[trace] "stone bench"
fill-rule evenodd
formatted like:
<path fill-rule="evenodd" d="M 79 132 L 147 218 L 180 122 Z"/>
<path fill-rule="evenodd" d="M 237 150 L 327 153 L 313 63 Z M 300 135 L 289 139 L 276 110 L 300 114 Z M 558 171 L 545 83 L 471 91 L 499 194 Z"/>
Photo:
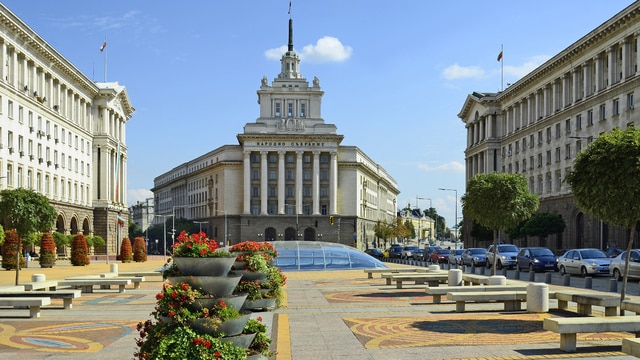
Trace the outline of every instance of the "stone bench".
<path fill-rule="evenodd" d="M 466 302 L 486 303 L 495 302 L 500 302 L 504 303 L 504 311 L 518 311 L 522 309 L 522 302 L 526 301 L 527 293 L 526 291 L 479 291 L 477 292 L 450 292 L 446 294 L 448 299 L 456 302 L 456 312 L 464 312 Z"/>
<path fill-rule="evenodd" d="M 605 316 L 616 316 L 618 308 L 621 304 L 620 297 L 619 295 L 614 295 L 585 292 L 579 292 L 576 289 L 572 290 L 559 290 L 555 291 L 555 299 L 557 299 L 558 309 L 563 310 L 568 310 L 568 302 L 575 302 L 577 305 L 577 314 L 587 316 L 592 314 L 592 306 L 600 306 L 605 308 Z"/>
<path fill-rule="evenodd" d="M 108 273 L 104 273 L 96 275 L 88 275 L 69 277 L 65 278 L 65 280 L 86 280 L 109 279 L 117 279 L 121 280 L 125 279 L 129 279 L 134 286 L 134 289 L 139 289 L 141 283 L 145 281 L 145 278 L 142 276 L 121 276 L 117 273 L 112 272 Z M 109 289 L 111 285 L 101 285 L 101 289 Z"/>
<path fill-rule="evenodd" d="M 634 333 L 636 337 L 640 337 L 640 316 L 609 316 L 607 317 L 583 317 L 561 318 L 545 318 L 543 325 L 544 330 L 552 331 L 560 334 L 560 349 L 566 352 L 576 352 L 577 333 L 623 332 L 627 332 Z"/>
<path fill-rule="evenodd" d="M 440 282 L 444 282 L 448 281 L 448 272 L 443 272 L 439 273 L 435 273 L 413 274 L 392 274 L 388 280 L 396 282 L 396 289 L 402 289 L 402 283 L 405 281 L 414 281 L 416 285 L 428 283 L 427 284 L 432 287 L 439 286 Z"/>
<path fill-rule="evenodd" d="M 15 292 L 22 292 L 26 291 L 24 286 L 20 285 L 16 286 L 1 286 L 0 289 L 0 293 Z"/>
<path fill-rule="evenodd" d="M 162 277 L 163 275 L 161 271 L 143 271 L 141 272 L 119 272 L 117 273 L 118 277 L 152 277 L 157 276 Z"/>
<path fill-rule="evenodd" d="M 622 352 L 636 357 L 640 357 L 640 338 L 624 338 L 622 341 Z"/>
<path fill-rule="evenodd" d="M 486 285 L 489 281 L 489 276 L 474 274 L 463 273 L 462 276 L 463 284 L 466 285 Z"/>
<path fill-rule="evenodd" d="M 635 300 L 625 299 L 620 304 L 620 309 L 625 311 L 629 311 L 633 312 L 637 314 L 640 314 L 640 302 L 639 300 Z"/>
<path fill-rule="evenodd" d="M 30 291 L 0 292 L 0 299 L 10 297 L 30 297 L 28 298 L 37 297 L 47 297 L 52 299 L 55 298 L 63 300 L 63 309 L 71 309 L 73 299 L 81 297 L 81 290 L 73 289 L 57 289 L 59 290 L 50 291 L 46 290 L 42 291 L 36 291 L 34 292 Z"/>
<path fill-rule="evenodd" d="M 443 294 L 445 296 L 450 292 L 475 292 L 498 291 L 526 291 L 528 286 L 524 285 L 480 285 L 476 286 L 448 286 L 426 287 L 426 293 L 433 296 L 433 303 L 441 303 L 442 298 Z"/>
<path fill-rule="evenodd" d="M 112 286 L 118 286 L 120 293 L 125 293 L 125 287 L 131 284 L 131 279 L 101 279 L 95 278 L 97 279 L 85 279 L 67 280 L 59 281 L 58 284 L 60 286 L 73 287 L 71 288 L 81 289 L 83 293 L 93 293 L 93 286 L 99 286 L 102 288 L 109 288 Z"/>
<path fill-rule="evenodd" d="M 56 289 L 58 285 L 58 281 L 50 280 L 47 280 L 43 281 L 39 281 L 24 283 L 18 284 L 25 287 L 23 288 L 27 291 L 48 290 L 52 291 Z"/>
<path fill-rule="evenodd" d="M 367 278 L 371 279 L 373 278 L 373 274 L 392 273 L 409 273 L 418 272 L 420 268 L 371 268 L 367 269 L 364 269 L 364 272 L 368 274 Z"/>
<path fill-rule="evenodd" d="M 51 301 L 50 297 L 4 297 L 0 299 L 0 306 L 18 308 L 27 307 L 29 308 L 30 318 L 40 318 L 40 308 L 46 305 L 50 305 Z"/>

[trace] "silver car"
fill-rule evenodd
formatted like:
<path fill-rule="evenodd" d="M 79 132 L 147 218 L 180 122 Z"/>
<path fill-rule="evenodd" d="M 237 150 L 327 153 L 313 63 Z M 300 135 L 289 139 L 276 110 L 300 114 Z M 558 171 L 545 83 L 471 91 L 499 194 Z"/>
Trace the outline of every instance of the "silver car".
<path fill-rule="evenodd" d="M 607 258 L 605 253 L 598 249 L 592 248 L 586 249 L 575 249 L 567 251 L 566 253 L 559 257 L 558 262 L 559 271 L 563 274 L 579 274 L 583 276 L 594 275 L 609 275 L 609 266 L 611 262 L 611 258 Z"/>
<path fill-rule="evenodd" d="M 625 258 L 626 260 L 626 250 L 617 256 L 611 259 L 611 263 L 609 269 L 610 274 L 617 280 L 623 280 Z M 631 249 L 631 255 L 629 259 L 629 263 L 628 278 L 640 279 L 640 249 Z"/>

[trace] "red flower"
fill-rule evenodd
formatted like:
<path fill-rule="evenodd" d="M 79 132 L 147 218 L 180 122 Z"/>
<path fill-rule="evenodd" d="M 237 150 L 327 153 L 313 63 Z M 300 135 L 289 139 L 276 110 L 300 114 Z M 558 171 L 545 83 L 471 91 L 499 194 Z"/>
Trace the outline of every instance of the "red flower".
<path fill-rule="evenodd" d="M 215 358 L 219 358 L 223 355 L 219 352 L 221 351 L 216 351 L 214 355 Z"/>
<path fill-rule="evenodd" d="M 170 293 L 171 298 L 175 299 L 176 298 L 179 296 L 178 292 L 174 290 L 175 291 L 172 291 L 171 295 Z"/>
<path fill-rule="evenodd" d="M 164 293 L 158 293 L 156 296 L 156 300 L 162 300 L 164 297 Z"/>

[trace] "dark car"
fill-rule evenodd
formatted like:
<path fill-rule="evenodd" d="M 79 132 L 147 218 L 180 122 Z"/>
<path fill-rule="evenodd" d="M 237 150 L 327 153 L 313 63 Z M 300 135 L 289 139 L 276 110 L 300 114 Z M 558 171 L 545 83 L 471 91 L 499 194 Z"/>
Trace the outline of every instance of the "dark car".
<path fill-rule="evenodd" d="M 448 263 L 449 261 L 449 256 L 451 252 L 451 250 L 445 249 L 435 249 L 431 254 L 430 256 L 431 262 L 435 264 L 435 263 L 439 264 L 442 263 Z"/>
<path fill-rule="evenodd" d="M 487 250 L 483 248 L 468 248 L 461 254 L 461 261 L 463 265 L 485 266 L 486 262 Z"/>
<path fill-rule="evenodd" d="M 425 250 L 421 248 L 419 248 L 412 252 L 412 257 L 414 260 L 423 261 L 425 260 L 424 256 L 425 252 Z"/>
<path fill-rule="evenodd" d="M 558 271 L 557 257 L 555 255 L 550 249 L 543 247 L 527 247 L 525 248 L 521 248 L 517 255 L 516 266 L 518 270 L 525 270 L 537 272 L 542 271 Z"/>
<path fill-rule="evenodd" d="M 604 251 L 608 258 L 614 258 L 616 257 L 624 251 L 623 249 L 615 247 L 609 247 L 605 250 Z"/>
<path fill-rule="evenodd" d="M 388 250 L 389 256 L 389 258 L 400 258 L 402 253 L 403 248 L 401 245 L 397 244 L 393 244 Z"/>
<path fill-rule="evenodd" d="M 461 255 L 464 251 L 464 249 L 455 249 L 454 251 L 453 249 L 449 255 L 449 260 L 448 260 L 450 264 L 459 265 L 461 265 Z"/>
<path fill-rule="evenodd" d="M 380 259 L 384 257 L 382 250 L 375 248 L 369 248 L 371 249 L 366 249 L 364 252 L 369 255 L 376 258 Z"/>
<path fill-rule="evenodd" d="M 401 255 L 400 257 L 403 259 L 408 259 L 412 258 L 412 252 L 418 249 L 418 246 L 412 245 L 408 245 L 410 246 L 405 246 L 402 248 Z"/>
<path fill-rule="evenodd" d="M 425 248 L 425 252 L 424 256 L 425 260 L 430 261 L 431 261 L 431 259 L 430 257 L 432 252 L 436 250 L 437 249 L 441 249 L 441 246 L 431 245 Z"/>

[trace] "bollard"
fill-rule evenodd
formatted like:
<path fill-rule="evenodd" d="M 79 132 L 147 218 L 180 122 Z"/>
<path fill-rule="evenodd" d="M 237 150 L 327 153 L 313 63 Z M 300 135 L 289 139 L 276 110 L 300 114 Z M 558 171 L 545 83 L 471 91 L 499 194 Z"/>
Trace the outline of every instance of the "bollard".
<path fill-rule="evenodd" d="M 429 265 L 428 270 L 431 272 L 432 271 L 436 272 L 434 271 L 438 271 L 440 270 L 440 266 L 438 265 Z"/>
<path fill-rule="evenodd" d="M 497 275 L 495 276 L 490 276 L 487 281 L 487 285 L 506 285 L 506 277 L 501 275 Z"/>
<path fill-rule="evenodd" d="M 515 274 L 514 275 L 516 280 L 520 280 L 520 270 L 517 266 L 515 272 Z"/>
<path fill-rule="evenodd" d="M 585 289 L 592 289 L 592 277 L 585 277 Z"/>
<path fill-rule="evenodd" d="M 529 281 L 534 282 L 535 282 L 535 272 L 533 271 L 529 271 Z"/>
<path fill-rule="evenodd" d="M 552 280 L 552 274 L 550 273 L 546 273 L 545 276 L 545 283 L 550 284 L 551 284 Z"/>
<path fill-rule="evenodd" d="M 32 274 L 32 278 L 31 276 L 32 282 L 42 282 L 46 281 L 46 275 L 44 274 Z"/>
<path fill-rule="evenodd" d="M 609 290 L 611 292 L 617 292 L 617 286 L 618 282 L 617 279 L 610 279 Z"/>
<path fill-rule="evenodd" d="M 502 275 L 506 277 L 507 275 L 507 269 L 503 267 L 501 273 L 502 271 Z"/>
<path fill-rule="evenodd" d="M 570 280 L 571 278 L 569 274 L 564 274 L 563 277 L 563 286 L 570 286 Z"/>
<path fill-rule="evenodd" d="M 531 283 L 527 285 L 527 312 L 534 313 L 540 313 L 549 311 L 549 304 L 548 285 L 541 283 Z"/>
<path fill-rule="evenodd" d="M 116 273 L 117 275 L 118 271 L 118 264 L 113 263 L 111 264 L 110 265 L 110 272 L 112 273 Z"/>
<path fill-rule="evenodd" d="M 463 285 L 462 274 L 462 270 L 453 269 L 448 271 L 448 285 L 451 286 L 461 286 Z"/>
<path fill-rule="evenodd" d="M 471 266 L 471 273 L 474 274 L 476 273 L 476 269 L 475 264 L 472 263 Z"/>

